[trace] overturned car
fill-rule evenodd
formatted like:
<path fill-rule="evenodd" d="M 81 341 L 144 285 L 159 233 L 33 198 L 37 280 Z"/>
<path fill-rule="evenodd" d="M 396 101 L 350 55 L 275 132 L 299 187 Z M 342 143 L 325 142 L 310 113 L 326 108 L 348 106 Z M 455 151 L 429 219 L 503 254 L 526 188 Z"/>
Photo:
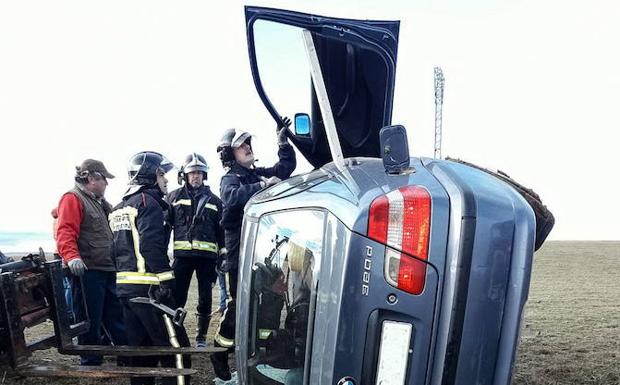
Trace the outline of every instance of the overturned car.
<path fill-rule="evenodd" d="M 338 19 L 267 8 L 246 7 L 248 46 L 253 76 L 259 96 L 274 119 L 295 111 L 295 127 L 289 138 L 315 170 L 292 178 L 255 195 L 245 208 L 237 309 L 236 360 L 240 383 L 247 384 L 510 384 L 523 309 L 528 293 L 533 253 L 540 246 L 553 226 L 553 217 L 535 194 L 508 178 L 459 161 L 409 157 L 404 127 L 390 126 L 399 30 L 398 21 L 365 21 Z"/>

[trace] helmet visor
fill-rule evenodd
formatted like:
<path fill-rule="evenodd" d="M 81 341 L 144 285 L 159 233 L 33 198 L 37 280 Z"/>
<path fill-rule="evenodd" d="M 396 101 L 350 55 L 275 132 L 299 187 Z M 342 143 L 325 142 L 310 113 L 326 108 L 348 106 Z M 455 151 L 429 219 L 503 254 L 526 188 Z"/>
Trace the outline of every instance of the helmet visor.
<path fill-rule="evenodd" d="M 176 168 L 176 166 L 168 159 L 164 156 L 162 156 L 162 159 L 160 163 L 159 167 L 163 172 L 164 174 L 167 173 Z"/>
<path fill-rule="evenodd" d="M 240 147 L 243 143 L 248 142 L 248 144 L 250 144 L 249 142 L 254 136 L 248 132 L 240 131 L 236 133 L 236 134 L 233 138 L 232 142 L 231 143 L 231 147 L 236 148 Z"/>
<path fill-rule="evenodd" d="M 128 168 L 129 178 L 130 176 L 129 184 L 146 185 L 154 183 L 158 172 L 165 174 L 173 169 L 174 165 L 164 156 L 158 153 L 149 151 L 145 151 L 134 155 L 130 160 Z"/>

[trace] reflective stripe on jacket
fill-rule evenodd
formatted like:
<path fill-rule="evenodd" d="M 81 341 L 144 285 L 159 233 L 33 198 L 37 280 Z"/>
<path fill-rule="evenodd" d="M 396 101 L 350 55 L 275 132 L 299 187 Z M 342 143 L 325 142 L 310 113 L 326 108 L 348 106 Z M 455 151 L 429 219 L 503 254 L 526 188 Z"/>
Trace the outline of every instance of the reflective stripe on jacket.
<path fill-rule="evenodd" d="M 174 278 L 167 253 L 167 249 L 170 233 L 170 227 L 166 222 L 168 206 L 163 200 L 159 188 L 143 188 L 137 192 L 125 197 L 121 203 L 117 205 L 109 216 L 110 227 L 114 236 L 114 252 L 117 274 L 117 289 L 119 297 L 147 296 L 149 285 L 156 285 Z"/>
<path fill-rule="evenodd" d="M 224 234 L 220 224 L 222 212 L 222 201 L 212 192 L 208 186 L 202 186 L 198 188 L 192 188 L 186 185 L 170 193 L 167 200 L 170 205 L 170 211 L 169 220 L 173 228 L 174 240 L 173 245 L 174 257 L 194 257 L 216 259 L 220 250 L 224 247 Z"/>
<path fill-rule="evenodd" d="M 167 271 L 167 272 L 156 274 L 152 273 L 140 272 L 117 272 L 116 276 L 117 278 L 117 284 L 140 284 L 155 285 L 159 285 L 160 282 L 169 280 L 174 279 L 174 275 L 172 271 Z"/>

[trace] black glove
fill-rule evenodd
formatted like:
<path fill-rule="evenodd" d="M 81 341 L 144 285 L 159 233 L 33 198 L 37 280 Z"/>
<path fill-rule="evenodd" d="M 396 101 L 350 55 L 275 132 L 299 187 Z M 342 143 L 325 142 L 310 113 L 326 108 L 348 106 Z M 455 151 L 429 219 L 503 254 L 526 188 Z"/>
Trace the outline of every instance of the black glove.
<path fill-rule="evenodd" d="M 160 285 L 152 285 L 149 289 L 149 297 L 157 302 L 167 306 L 175 310 L 176 306 L 173 294 L 173 290 L 174 286 L 170 281 L 165 281 L 160 283 Z"/>
<path fill-rule="evenodd" d="M 216 262 L 216 271 L 221 274 L 224 274 L 230 271 L 230 266 L 225 256 L 224 257 L 220 256 Z"/>
<path fill-rule="evenodd" d="M 291 120 L 287 117 L 280 117 L 280 121 L 278 123 L 276 133 L 277 131 L 278 145 L 280 145 L 281 146 L 288 143 L 287 138 L 287 131 L 291 124 Z"/>

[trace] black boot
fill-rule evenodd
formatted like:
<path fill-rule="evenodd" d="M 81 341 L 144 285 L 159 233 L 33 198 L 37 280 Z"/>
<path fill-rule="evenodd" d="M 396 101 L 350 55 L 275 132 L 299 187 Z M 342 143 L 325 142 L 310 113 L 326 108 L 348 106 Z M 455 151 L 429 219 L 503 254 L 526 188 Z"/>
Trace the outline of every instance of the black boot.
<path fill-rule="evenodd" d="M 228 361 L 228 354 L 231 349 L 227 351 L 223 352 L 219 352 L 211 354 L 210 358 L 216 377 L 222 380 L 227 381 L 232 378 Z M 214 343 L 214 347 L 222 347 L 216 340 Z"/>
<path fill-rule="evenodd" d="M 210 321 L 211 317 L 207 315 L 196 314 L 197 318 L 196 337 L 195 336 L 196 342 L 196 347 L 207 347 L 206 336 Z"/>

